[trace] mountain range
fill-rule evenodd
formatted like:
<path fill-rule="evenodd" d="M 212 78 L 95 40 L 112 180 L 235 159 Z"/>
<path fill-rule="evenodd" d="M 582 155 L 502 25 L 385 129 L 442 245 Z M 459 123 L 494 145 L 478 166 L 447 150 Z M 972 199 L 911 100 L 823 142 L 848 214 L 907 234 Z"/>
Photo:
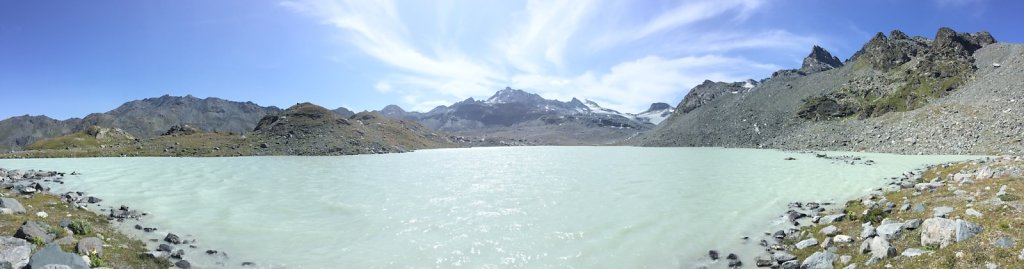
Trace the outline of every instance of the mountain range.
<path fill-rule="evenodd" d="M 275 154 L 315 154 L 334 151 L 313 146 L 316 141 L 332 141 L 336 125 L 380 117 L 398 120 L 390 137 L 405 137 L 422 143 L 383 140 L 375 147 L 402 150 L 448 146 L 519 145 L 626 145 L 649 146 L 708 146 L 890 152 L 896 153 L 995 154 L 1024 152 L 1024 112 L 1017 103 L 1024 99 L 1024 45 L 998 42 L 988 32 L 962 33 L 942 27 L 933 38 L 911 37 L 898 30 L 877 34 L 849 59 L 842 61 L 820 46 L 814 46 L 798 68 L 775 71 L 769 78 L 731 82 L 705 81 L 691 89 L 676 106 L 654 102 L 647 111 L 634 114 L 607 109 L 594 102 L 574 98 L 569 101 L 550 100 L 533 93 L 506 87 L 485 100 L 471 98 L 424 112 L 410 112 L 392 104 L 378 111 L 358 114 L 342 107 L 331 111 L 328 121 L 318 121 L 324 128 L 305 150 L 293 152 L 281 147 Z M 261 133 L 275 145 L 295 145 L 292 140 L 301 126 L 278 127 L 276 119 L 312 109 L 313 104 L 301 104 L 292 111 L 214 98 L 164 96 L 128 102 L 114 110 L 62 121 L 42 116 L 19 116 L 0 121 L 0 150 L 21 150 L 37 141 L 81 133 L 95 126 L 121 129 L 138 140 L 155 139 L 173 126 L 187 124 L 205 132 L 233 134 Z M 366 130 L 356 128 L 349 141 L 353 145 L 367 138 Z"/>

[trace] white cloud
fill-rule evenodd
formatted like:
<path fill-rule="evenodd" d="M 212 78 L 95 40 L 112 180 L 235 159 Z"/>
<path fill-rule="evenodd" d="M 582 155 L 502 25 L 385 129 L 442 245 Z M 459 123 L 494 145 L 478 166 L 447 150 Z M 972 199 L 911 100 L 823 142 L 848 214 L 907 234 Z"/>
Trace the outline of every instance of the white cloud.
<path fill-rule="evenodd" d="M 375 90 L 381 93 L 389 93 L 393 91 L 391 84 L 387 82 L 382 81 L 375 83 L 374 88 Z"/>
<path fill-rule="evenodd" d="M 754 10 L 761 5 L 761 0 L 704 0 L 700 1 L 685 1 L 681 4 L 656 16 L 642 25 L 624 29 L 617 29 L 613 32 L 609 32 L 592 45 L 592 48 L 599 50 L 616 46 L 641 39 L 670 30 L 686 27 L 699 22 L 725 15 L 731 15 L 740 19 L 745 18 Z"/>
<path fill-rule="evenodd" d="M 457 97 L 477 95 L 489 91 L 503 75 L 489 66 L 477 63 L 458 53 L 450 51 L 440 55 L 427 55 L 423 53 L 407 40 L 407 30 L 393 2 L 389 0 L 362 1 L 354 0 L 339 1 L 321 0 L 282 1 L 281 5 L 291 9 L 317 18 L 325 23 L 343 30 L 349 34 L 349 42 L 367 54 L 386 64 L 419 76 L 433 83 L 419 86 L 441 85 L 455 85 L 459 87 L 441 87 L 433 89 L 443 94 Z"/>
<path fill-rule="evenodd" d="M 705 80 L 732 81 L 761 77 L 781 67 L 734 55 L 734 51 L 752 49 L 770 52 L 805 52 L 820 40 L 780 30 L 726 32 L 695 27 L 701 23 L 723 18 L 741 21 L 762 6 L 762 0 L 713 0 L 685 1 L 661 13 L 637 15 L 615 10 L 600 10 L 621 0 L 582 0 L 568 1 L 527 0 L 521 10 L 495 12 L 512 14 L 485 22 L 468 21 L 463 23 L 487 23 L 476 26 L 497 36 L 481 36 L 485 49 L 460 47 L 475 43 L 448 39 L 444 26 L 407 24 L 393 0 L 288 0 L 281 5 L 334 27 L 344 34 L 348 44 L 395 70 L 376 79 L 373 90 L 398 97 L 409 110 L 424 111 L 470 97 L 485 98 L 505 86 L 533 91 L 545 97 L 566 101 L 573 97 L 592 99 L 610 108 L 628 112 L 640 112 L 652 102 L 676 102 L 693 86 Z M 569 66 L 576 62 L 569 50 L 595 47 L 608 51 L 580 57 L 599 57 L 610 65 Z M 639 23 L 621 28 L 608 28 L 600 21 L 619 22 L 628 20 L 614 16 L 631 16 L 643 18 Z M 643 39 L 650 39 L 665 46 L 634 54 L 632 45 Z M 453 15 L 443 10 L 417 10 L 417 12 L 437 12 L 442 19 Z M 686 30 L 685 40 L 676 33 Z M 621 2 L 619 6 L 633 5 L 633 2 Z"/>
<path fill-rule="evenodd" d="M 504 51 L 505 57 L 509 64 L 521 71 L 532 73 L 539 73 L 544 71 L 543 62 L 539 62 L 537 58 L 542 55 L 544 60 L 559 67 L 563 65 L 564 52 L 570 39 L 594 8 L 595 1 L 591 0 L 567 1 L 529 0 L 526 5 L 524 23 L 518 25 L 512 34 L 501 39 L 498 46 Z"/>
<path fill-rule="evenodd" d="M 761 72 L 769 72 L 780 68 L 774 65 L 757 63 L 746 59 L 713 55 L 667 59 L 656 56 L 649 56 L 615 65 L 608 72 L 601 74 L 587 72 L 573 78 L 564 78 L 555 76 L 533 75 L 516 76 L 512 81 L 518 86 L 536 91 L 543 96 L 565 101 L 573 97 L 590 99 L 599 102 L 603 106 L 625 112 L 640 112 L 647 108 L 652 102 L 678 100 L 689 89 L 707 79 L 718 81 L 741 81 Z"/>

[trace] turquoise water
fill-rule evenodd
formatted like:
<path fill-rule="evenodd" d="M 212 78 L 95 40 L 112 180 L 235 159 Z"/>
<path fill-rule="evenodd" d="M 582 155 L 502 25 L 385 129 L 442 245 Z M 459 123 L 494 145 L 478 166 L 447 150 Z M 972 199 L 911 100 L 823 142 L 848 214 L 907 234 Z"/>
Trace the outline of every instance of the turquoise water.
<path fill-rule="evenodd" d="M 81 176 L 69 176 L 61 188 L 84 191 L 104 199 L 105 207 L 123 204 L 151 213 L 145 222 L 166 231 L 195 236 L 201 250 L 211 248 L 229 252 L 228 267 L 236 267 L 243 261 L 254 261 L 266 267 L 307 268 L 691 268 L 708 249 L 756 250 L 757 243 L 744 244 L 741 236 L 756 236 L 793 201 L 840 201 L 862 195 L 884 183 L 884 179 L 924 165 L 971 158 L 966 156 L 910 156 L 852 153 L 875 161 L 874 165 L 851 165 L 797 153 L 767 150 L 704 148 L 559 147 L 516 147 L 425 150 L 401 154 L 319 157 L 158 158 L 112 158 L 0 160 L 0 167 L 81 172 Z M 202 253 L 192 253 L 190 260 L 213 265 Z M 138 233 L 144 239 L 162 237 Z"/>

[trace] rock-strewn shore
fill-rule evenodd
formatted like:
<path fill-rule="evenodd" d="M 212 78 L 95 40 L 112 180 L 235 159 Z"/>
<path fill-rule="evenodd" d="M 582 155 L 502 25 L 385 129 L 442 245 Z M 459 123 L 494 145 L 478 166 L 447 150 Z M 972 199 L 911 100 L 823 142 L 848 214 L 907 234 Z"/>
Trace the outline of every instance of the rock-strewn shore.
<path fill-rule="evenodd" d="M 22 170 L 7 170 L 0 167 L 0 261 L 0 268 L 43 268 L 47 265 L 63 265 L 54 268 L 191 268 L 195 259 L 211 262 L 210 266 L 218 265 L 225 266 L 229 263 L 227 253 L 212 249 L 202 249 L 195 238 L 164 232 L 143 222 L 144 217 L 149 214 L 121 205 L 116 207 L 104 207 L 103 199 L 80 192 L 52 193 L 50 187 L 54 184 L 63 184 L 66 176 L 78 175 L 52 171 Z M 122 226 L 135 228 L 138 232 L 135 236 L 122 230 Z M 241 267 L 255 267 L 256 263 L 242 262 Z M 149 238 L 144 242 L 140 238 Z"/>
<path fill-rule="evenodd" d="M 758 240 L 763 248 L 763 253 L 753 253 L 755 264 L 741 264 L 739 256 L 730 254 L 721 265 L 730 268 L 738 268 L 743 265 L 770 268 L 1017 268 L 1024 262 L 1024 246 L 1016 243 L 1024 238 L 1024 202 L 1020 201 L 1020 190 L 1024 190 L 1024 157 L 1002 157 L 935 165 L 891 178 L 890 183 L 858 199 L 846 202 L 843 206 L 829 208 L 827 204 L 794 202 L 781 217 L 791 227 L 767 232 Z M 710 250 L 704 260 L 717 260 L 729 250 Z"/>

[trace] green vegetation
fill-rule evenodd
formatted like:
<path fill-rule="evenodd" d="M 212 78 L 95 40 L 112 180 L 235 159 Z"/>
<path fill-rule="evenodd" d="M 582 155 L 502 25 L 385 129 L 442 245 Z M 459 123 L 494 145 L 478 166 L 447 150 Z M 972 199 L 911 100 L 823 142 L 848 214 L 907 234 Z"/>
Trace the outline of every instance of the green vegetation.
<path fill-rule="evenodd" d="M 89 234 L 91 230 L 91 226 L 89 223 L 79 219 L 80 220 L 73 220 L 69 226 L 68 228 L 75 234 L 78 235 L 82 235 Z"/>
<path fill-rule="evenodd" d="M 82 132 L 76 133 L 54 138 L 37 141 L 25 148 L 29 150 L 51 150 L 77 148 L 92 148 L 100 146 L 100 142 L 94 137 Z"/>

